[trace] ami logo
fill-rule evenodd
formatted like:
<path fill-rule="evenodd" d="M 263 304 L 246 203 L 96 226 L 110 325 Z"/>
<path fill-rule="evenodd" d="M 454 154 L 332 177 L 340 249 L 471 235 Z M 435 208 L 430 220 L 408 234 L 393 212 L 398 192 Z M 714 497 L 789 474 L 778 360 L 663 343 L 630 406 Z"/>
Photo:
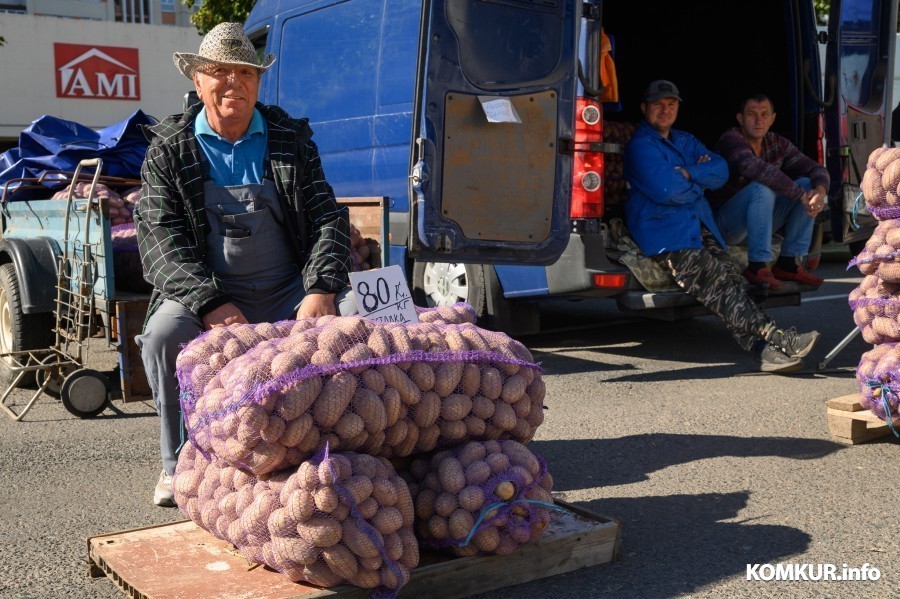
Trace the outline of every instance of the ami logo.
<path fill-rule="evenodd" d="M 138 52 L 137 48 L 128 48 L 54 43 L 56 75 L 56 96 L 63 98 L 82 98 L 112 100 L 140 100 L 140 88 Z"/>

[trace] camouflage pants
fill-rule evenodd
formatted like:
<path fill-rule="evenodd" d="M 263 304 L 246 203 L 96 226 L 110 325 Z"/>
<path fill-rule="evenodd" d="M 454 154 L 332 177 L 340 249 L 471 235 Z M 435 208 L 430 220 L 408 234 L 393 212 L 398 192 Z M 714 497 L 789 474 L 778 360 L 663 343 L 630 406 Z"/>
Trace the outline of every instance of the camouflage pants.
<path fill-rule="evenodd" d="M 726 253 L 718 249 L 683 249 L 665 253 L 656 258 L 670 270 L 679 287 L 721 318 L 740 346 L 747 351 L 752 350 L 756 341 L 767 339 L 775 329 L 775 322 L 763 312 L 747 294 L 744 288 L 745 280 L 728 258 Z"/>

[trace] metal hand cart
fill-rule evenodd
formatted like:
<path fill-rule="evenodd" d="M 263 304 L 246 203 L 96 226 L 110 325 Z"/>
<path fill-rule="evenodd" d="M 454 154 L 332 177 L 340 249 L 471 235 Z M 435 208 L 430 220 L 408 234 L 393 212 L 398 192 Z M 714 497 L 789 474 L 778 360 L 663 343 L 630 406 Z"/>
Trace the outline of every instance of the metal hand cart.
<path fill-rule="evenodd" d="M 150 393 L 133 338 L 146 312 L 147 298 L 136 294 L 123 294 L 115 289 L 108 198 L 96 196 L 97 183 L 113 186 L 138 185 L 136 180 L 101 177 L 102 160 L 98 158 L 80 161 L 71 179 L 66 200 L 7 201 L 8 186 L 3 195 L 4 237 L 33 239 L 38 231 L 57 243 L 58 249 L 53 316 L 52 345 L 45 348 L 28 348 L 0 353 L 0 357 L 15 377 L 0 398 L 0 405 L 10 418 L 20 421 L 43 394 L 59 397 L 67 410 L 78 417 L 89 418 L 102 412 L 114 396 L 130 401 L 150 399 Z M 92 367 L 91 352 L 92 336 L 102 330 L 107 346 L 118 350 L 118 372 L 102 372 Z M 18 414 L 7 402 L 13 389 L 24 381 L 32 372 L 38 389 Z M 0 337 L 11 334 L 9 303 L 0 303 Z M 75 197 L 76 183 L 90 181 L 86 198 Z M 20 181 L 19 188 L 33 188 L 42 181 Z M 82 168 L 94 168 L 93 175 L 82 177 Z M 28 272 L 17 273 L 20 281 L 28 277 Z M 113 386 L 113 378 L 119 378 L 120 385 Z"/>

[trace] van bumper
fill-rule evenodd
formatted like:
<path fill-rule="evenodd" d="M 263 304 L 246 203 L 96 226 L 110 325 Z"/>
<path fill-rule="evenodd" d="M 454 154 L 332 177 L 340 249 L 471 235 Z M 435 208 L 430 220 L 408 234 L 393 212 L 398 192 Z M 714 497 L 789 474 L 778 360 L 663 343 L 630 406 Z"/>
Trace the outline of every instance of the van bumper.
<path fill-rule="evenodd" d="M 545 268 L 548 292 L 549 297 L 569 297 L 592 298 L 611 297 L 621 293 L 632 285 L 634 279 L 626 267 L 610 260 L 607 254 L 608 232 L 604 229 L 598 234 L 572 234 L 564 251 L 558 260 Z M 595 274 L 623 274 L 627 276 L 625 286 L 620 288 L 603 288 L 594 286 L 593 279 Z"/>
<path fill-rule="evenodd" d="M 597 234 L 572 234 L 564 252 L 554 264 L 545 267 L 549 297 L 592 298 L 615 298 L 621 311 L 644 316 L 670 320 L 709 314 L 708 310 L 688 294 L 680 291 L 652 292 L 643 289 L 627 268 L 609 258 L 607 237 L 608 233 L 605 229 Z M 815 291 L 814 287 L 801 285 L 791 282 L 784 282 L 782 289 L 775 291 L 766 291 L 750 284 L 746 285 L 746 291 L 757 304 L 764 308 L 769 308 L 800 305 L 802 292 Z M 594 274 L 625 274 L 627 278 L 624 288 L 601 288 L 593 285 Z"/>

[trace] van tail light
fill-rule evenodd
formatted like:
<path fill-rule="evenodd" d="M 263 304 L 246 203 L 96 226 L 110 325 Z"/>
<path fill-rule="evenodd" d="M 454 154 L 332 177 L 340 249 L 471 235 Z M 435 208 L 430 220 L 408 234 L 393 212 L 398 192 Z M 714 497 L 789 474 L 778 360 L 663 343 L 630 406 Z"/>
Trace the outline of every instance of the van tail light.
<path fill-rule="evenodd" d="M 606 288 L 621 288 L 625 287 L 629 276 L 625 274 L 593 274 L 593 284 L 595 287 Z"/>
<path fill-rule="evenodd" d="M 593 219 L 602 217 L 604 209 L 603 192 L 603 184 L 605 179 L 604 166 L 604 155 L 599 149 L 591 147 L 602 142 L 603 111 L 600 103 L 584 98 L 578 98 L 576 105 L 574 156 L 573 174 L 570 215 L 572 219 Z"/>
<path fill-rule="evenodd" d="M 825 165 L 824 135 L 825 118 L 824 113 L 819 113 L 817 120 L 817 135 L 816 142 L 817 162 L 821 165 Z"/>

